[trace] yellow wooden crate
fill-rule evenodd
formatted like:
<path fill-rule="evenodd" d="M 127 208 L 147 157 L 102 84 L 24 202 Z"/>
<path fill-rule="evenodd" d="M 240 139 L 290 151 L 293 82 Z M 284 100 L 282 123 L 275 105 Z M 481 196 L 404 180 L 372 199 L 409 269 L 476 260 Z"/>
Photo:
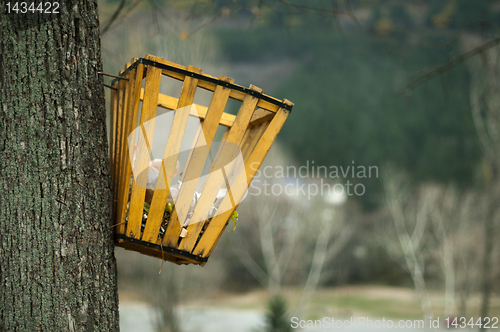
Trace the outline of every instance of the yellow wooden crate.
<path fill-rule="evenodd" d="M 155 187 L 146 220 L 144 220 L 144 203 L 146 199 L 146 189 L 143 184 L 145 178 L 133 176 L 128 137 L 139 123 L 138 130 L 144 130 L 143 125 L 156 117 L 158 109 L 177 110 L 190 106 L 189 112 L 174 112 L 171 130 L 166 143 L 165 155 L 178 155 L 189 116 L 200 118 L 205 143 L 210 146 L 218 129 L 224 127 L 223 142 L 234 144 L 240 148 L 244 164 L 245 184 L 236 189 L 241 196 L 250 184 L 292 109 L 293 104 L 287 100 L 279 100 L 262 93 L 262 89 L 252 85 L 248 88 L 234 84 L 232 79 L 222 76 L 218 78 L 202 73 L 201 69 L 191 66 L 185 67 L 148 54 L 145 58 L 134 59 L 111 84 L 111 128 L 110 155 L 114 194 L 115 245 L 180 264 L 198 264 L 203 266 L 215 247 L 239 201 L 235 202 L 231 193 L 222 199 L 221 212 L 215 216 L 204 221 L 186 225 L 179 222 L 179 213 L 192 206 L 191 199 L 196 188 L 185 183 L 167 222 L 164 217 L 170 188 Z M 219 190 L 217 183 L 206 180 L 200 193 L 200 198 L 190 215 L 198 213 L 200 218 L 209 205 Z M 181 178 L 188 176 L 200 176 L 207 156 L 195 149 L 185 161 Z M 162 77 L 182 81 L 182 91 L 178 98 L 159 93 Z M 159 176 L 166 184 L 171 182 L 177 160 L 163 158 Z M 213 93 L 210 104 L 206 106 L 193 104 L 197 87 Z M 242 102 L 236 115 L 224 112 L 229 98 Z M 228 161 L 227 153 L 221 147 L 212 163 L 212 169 Z M 135 167 L 147 165 L 151 157 L 139 151 Z M 138 139 L 139 149 L 146 146 L 151 151 L 151 141 Z"/>

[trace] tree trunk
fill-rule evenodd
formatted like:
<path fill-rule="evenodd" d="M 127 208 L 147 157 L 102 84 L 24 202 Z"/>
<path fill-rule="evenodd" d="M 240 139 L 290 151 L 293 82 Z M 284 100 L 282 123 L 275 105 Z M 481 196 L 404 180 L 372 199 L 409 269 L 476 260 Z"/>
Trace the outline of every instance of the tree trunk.
<path fill-rule="evenodd" d="M 105 123 L 105 108 L 102 80 L 97 73 L 102 70 L 97 4 L 96 0 L 59 0 L 58 14 L 8 12 L 4 2 L 0 9 L 0 193 L 0 331 L 115 331 L 119 329 L 116 265 L 110 227 L 112 212 L 112 197 Z"/>

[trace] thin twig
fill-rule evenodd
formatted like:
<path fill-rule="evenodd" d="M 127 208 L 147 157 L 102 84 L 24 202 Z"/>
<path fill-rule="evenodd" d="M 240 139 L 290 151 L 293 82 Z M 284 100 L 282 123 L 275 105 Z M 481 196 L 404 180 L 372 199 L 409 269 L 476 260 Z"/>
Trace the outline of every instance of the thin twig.
<path fill-rule="evenodd" d="M 158 9 L 156 4 L 153 0 L 148 1 L 151 3 L 152 7 L 152 12 L 151 10 L 153 20 L 153 24 L 155 27 L 155 28 L 157 35 L 160 31 L 160 26 L 158 22 L 157 11 Z"/>
<path fill-rule="evenodd" d="M 313 11 L 322 12 L 328 12 L 336 14 L 343 14 L 352 15 L 348 12 L 350 11 L 346 11 L 335 9 L 331 9 L 324 7 L 317 7 L 299 4 L 291 3 L 285 0 L 279 0 L 277 1 L 287 6 L 302 9 Z"/>
<path fill-rule="evenodd" d="M 200 30 L 211 24 L 221 17 L 222 14 L 220 13 L 219 15 L 215 16 L 210 20 L 207 22 L 202 24 L 198 27 L 196 28 L 188 34 L 188 38 L 189 37 L 191 36 Z"/>
<path fill-rule="evenodd" d="M 119 76 L 117 76 L 115 75 L 102 72 L 98 72 L 98 75 L 103 75 L 116 78 L 119 79 L 120 79 L 124 80 L 129 81 L 129 80 L 130 79 Z"/>
<path fill-rule="evenodd" d="M 136 0 L 133 4 L 128 6 L 126 10 L 121 14 L 119 18 L 116 19 L 115 25 L 119 25 L 120 24 L 127 19 L 128 19 L 131 13 L 143 0 Z"/>
<path fill-rule="evenodd" d="M 433 78 L 436 76 L 448 71 L 457 65 L 462 63 L 472 57 L 485 51 L 490 48 L 495 46 L 500 43 L 500 36 L 480 46 L 457 57 L 438 67 L 433 69 L 422 75 L 406 85 L 396 93 L 400 94 L 412 90 Z"/>
<path fill-rule="evenodd" d="M 343 31 L 341 23 L 339 19 L 339 14 L 337 13 L 333 13 L 333 16 L 334 22 L 336 26 L 338 31 L 341 32 Z M 338 10 L 338 5 L 337 0 L 332 0 L 332 9 L 334 10 Z"/>
<path fill-rule="evenodd" d="M 463 33 L 467 33 L 473 28 L 478 27 L 482 27 L 487 26 L 491 28 L 498 34 L 500 33 L 500 28 L 495 24 L 491 22 L 483 20 L 478 20 L 466 24 L 456 31 L 454 32 L 452 36 L 447 38 L 442 41 L 438 42 L 422 43 L 416 45 L 416 47 L 423 48 L 429 48 L 434 49 L 440 47 L 448 47 L 458 40 Z"/>
<path fill-rule="evenodd" d="M 266 6 L 272 9 L 274 12 L 281 13 L 289 14 L 294 15 L 300 15 L 304 14 L 304 11 L 302 10 L 303 11 L 286 12 L 277 8 L 277 7 L 270 4 L 263 0 L 258 0 L 261 4 Z"/>
<path fill-rule="evenodd" d="M 349 0 L 345 0 L 344 2 L 349 16 L 350 16 L 351 19 L 356 25 L 360 30 L 363 30 L 363 28 L 355 16 L 351 7 Z"/>
<path fill-rule="evenodd" d="M 101 31 L 101 36 L 108 31 L 110 27 L 117 18 L 123 9 L 126 2 L 126 0 L 122 0 L 117 9 L 113 14 L 104 27 Z"/>
<path fill-rule="evenodd" d="M 173 20 L 169 19 L 168 15 L 167 15 L 163 12 L 162 8 L 156 6 L 156 5 L 153 0 L 149 0 L 155 8 L 155 15 L 158 15 L 158 13 L 163 17 L 166 19 L 161 22 L 165 22 L 171 25 L 169 28 L 174 32 L 177 34 L 181 29 L 180 28 Z"/>
<path fill-rule="evenodd" d="M 109 85 L 105 84 L 103 84 L 103 86 L 109 88 L 113 90 L 117 90 L 117 88 L 115 88 Z"/>
<path fill-rule="evenodd" d="M 123 223 L 119 223 L 111 226 L 105 229 L 108 230 L 112 228 L 126 223 L 127 222 L 125 222 L 121 222 Z"/>

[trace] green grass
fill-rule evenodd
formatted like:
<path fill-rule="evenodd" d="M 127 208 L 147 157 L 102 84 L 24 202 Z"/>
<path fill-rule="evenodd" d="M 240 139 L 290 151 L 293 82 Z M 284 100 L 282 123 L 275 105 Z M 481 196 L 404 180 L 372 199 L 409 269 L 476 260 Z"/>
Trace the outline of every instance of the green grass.
<path fill-rule="evenodd" d="M 300 314 L 305 319 L 320 319 L 324 317 L 336 317 L 340 318 L 351 317 L 365 317 L 395 319 L 422 319 L 422 313 L 418 299 L 413 289 L 409 288 L 382 286 L 348 286 L 337 288 L 328 288 L 317 290 L 305 312 Z M 185 304 L 203 307 L 204 306 L 230 307 L 234 309 L 247 310 L 265 310 L 270 296 L 265 290 L 256 290 L 244 294 L 224 293 L 217 293 L 210 297 L 196 300 Z M 435 318 L 443 315 L 444 308 L 444 292 L 430 292 Z M 302 291 L 298 288 L 288 288 L 283 291 L 283 295 L 287 302 L 289 308 L 293 308 L 299 301 Z M 470 297 L 468 305 L 468 316 L 477 317 L 480 303 L 480 294 L 476 294 Z M 490 316 L 499 316 L 500 310 L 500 297 L 496 296 L 491 300 Z"/>
<path fill-rule="evenodd" d="M 336 296 L 331 294 L 319 295 L 312 301 L 312 310 L 309 310 L 310 319 L 317 318 L 314 311 L 314 308 L 329 308 L 332 312 L 345 313 L 358 313 L 372 317 L 405 318 L 421 318 L 421 311 L 419 305 L 414 301 L 406 301 L 394 299 L 380 298 L 368 298 L 360 294 L 352 295 L 340 295 Z"/>

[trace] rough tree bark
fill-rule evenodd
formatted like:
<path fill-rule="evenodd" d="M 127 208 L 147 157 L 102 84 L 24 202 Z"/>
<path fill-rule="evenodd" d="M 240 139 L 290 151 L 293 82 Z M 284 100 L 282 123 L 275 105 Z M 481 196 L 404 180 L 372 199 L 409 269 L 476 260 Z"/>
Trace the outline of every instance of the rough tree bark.
<path fill-rule="evenodd" d="M 118 303 L 115 260 L 110 226 L 112 202 L 105 121 L 105 107 L 102 80 L 97 73 L 102 70 L 97 4 L 95 0 L 59 1 L 58 14 L 21 13 L 7 12 L 6 4 L 2 3 L 0 10 L 0 191 L 0 331 L 118 331 Z"/>

